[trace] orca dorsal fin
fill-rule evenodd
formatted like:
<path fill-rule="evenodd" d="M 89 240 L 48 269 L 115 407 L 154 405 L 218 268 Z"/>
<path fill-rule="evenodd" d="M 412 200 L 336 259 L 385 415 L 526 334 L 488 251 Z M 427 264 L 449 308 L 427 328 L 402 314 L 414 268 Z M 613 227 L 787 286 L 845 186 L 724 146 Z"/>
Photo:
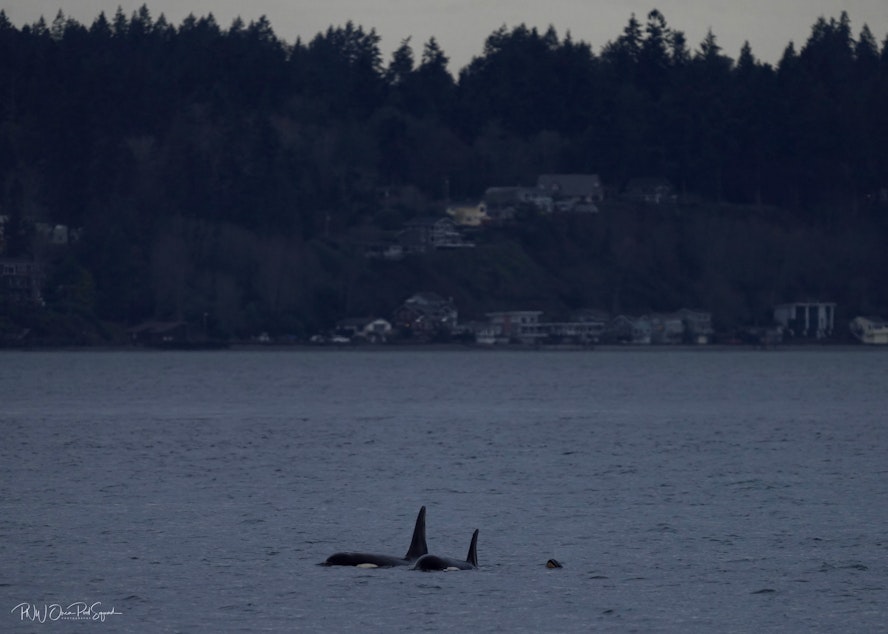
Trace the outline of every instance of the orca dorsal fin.
<path fill-rule="evenodd" d="M 473 566 L 476 567 L 478 566 L 477 552 L 477 542 L 479 531 L 478 529 L 475 529 L 471 541 L 466 561 Z"/>
<path fill-rule="evenodd" d="M 417 517 L 411 543 L 406 555 L 405 559 L 412 561 L 428 553 L 426 538 L 426 507 L 422 506 Z"/>

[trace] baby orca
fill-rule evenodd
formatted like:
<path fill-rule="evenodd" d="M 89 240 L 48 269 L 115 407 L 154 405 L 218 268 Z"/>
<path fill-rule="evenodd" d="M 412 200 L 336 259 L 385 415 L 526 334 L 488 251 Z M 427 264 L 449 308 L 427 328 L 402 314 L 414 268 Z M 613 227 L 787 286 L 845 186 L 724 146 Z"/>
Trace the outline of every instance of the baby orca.
<path fill-rule="evenodd" d="M 467 558 L 462 560 L 428 554 L 424 555 L 417 560 L 414 566 L 413 570 L 430 571 L 444 571 L 467 570 L 477 569 L 478 565 L 477 552 L 477 542 L 479 531 L 477 528 L 472 536 Z"/>
<path fill-rule="evenodd" d="M 331 566 L 351 566 L 365 568 L 389 567 L 410 565 L 428 552 L 426 540 L 426 507 L 422 506 L 417 517 L 410 547 L 404 557 L 372 553 L 350 552 L 339 552 L 330 556 L 322 565 Z"/>

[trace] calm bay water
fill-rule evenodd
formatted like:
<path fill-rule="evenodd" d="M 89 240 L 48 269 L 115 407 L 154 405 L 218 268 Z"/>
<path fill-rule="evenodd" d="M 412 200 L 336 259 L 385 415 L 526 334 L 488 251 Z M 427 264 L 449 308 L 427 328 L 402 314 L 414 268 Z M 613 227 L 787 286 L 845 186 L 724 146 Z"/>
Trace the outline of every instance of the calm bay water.
<path fill-rule="evenodd" d="M 430 351 L 0 352 L 0 632 L 483 631 L 538 632 L 877 632 L 888 628 L 888 351 L 861 349 L 797 350 L 599 350 L 587 352 Z M 428 506 L 428 548 L 437 554 L 464 557 L 473 528 L 480 528 L 478 572 L 433 573 L 316 566 L 335 550 L 361 550 L 403 555 L 419 506 Z M 39 623 L 46 606 L 77 603 L 116 613 L 88 624 L 60 618 Z M 550 556 L 565 564 L 559 571 L 544 568 Z"/>

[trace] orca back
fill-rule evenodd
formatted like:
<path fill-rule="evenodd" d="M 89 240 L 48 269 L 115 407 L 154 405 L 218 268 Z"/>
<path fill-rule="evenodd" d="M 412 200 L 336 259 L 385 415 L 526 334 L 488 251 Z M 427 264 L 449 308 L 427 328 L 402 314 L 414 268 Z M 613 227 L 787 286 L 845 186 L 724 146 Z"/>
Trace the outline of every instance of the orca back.
<path fill-rule="evenodd" d="M 410 546 L 404 558 L 411 562 L 428 553 L 426 538 L 426 507 L 422 506 L 417 517 Z"/>
<path fill-rule="evenodd" d="M 424 555 L 417 560 L 413 568 L 415 570 L 430 572 L 431 571 L 469 570 L 476 569 L 478 564 L 477 551 L 477 542 L 479 531 L 477 528 L 473 534 L 469 549 L 468 554 L 465 560 L 455 558 L 451 558 L 428 554 Z"/>
<path fill-rule="evenodd" d="M 366 568 L 378 568 L 402 566 L 408 565 L 411 563 L 404 559 L 394 556 L 373 553 L 351 552 L 339 552 L 330 556 L 322 565 L 329 566 L 346 566 Z"/>
<path fill-rule="evenodd" d="M 333 566 L 380 567 L 389 567 L 409 565 L 413 563 L 428 552 L 426 540 L 426 507 L 422 506 L 417 517 L 410 546 L 406 554 L 403 558 L 396 556 L 372 553 L 354 552 L 338 552 L 330 556 L 322 565 Z"/>

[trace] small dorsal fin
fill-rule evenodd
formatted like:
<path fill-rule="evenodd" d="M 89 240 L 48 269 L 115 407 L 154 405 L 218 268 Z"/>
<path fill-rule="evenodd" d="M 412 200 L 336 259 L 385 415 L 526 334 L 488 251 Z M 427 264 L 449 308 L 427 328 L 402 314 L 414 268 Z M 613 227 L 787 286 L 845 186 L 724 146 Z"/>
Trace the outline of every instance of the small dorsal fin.
<path fill-rule="evenodd" d="M 410 546 L 404 559 L 412 561 L 428 553 L 426 538 L 426 507 L 422 506 L 417 517 L 412 539 Z"/>
<path fill-rule="evenodd" d="M 477 552 L 477 542 L 479 531 L 478 529 L 475 529 L 471 541 L 466 561 L 473 566 L 476 567 L 478 566 Z"/>

